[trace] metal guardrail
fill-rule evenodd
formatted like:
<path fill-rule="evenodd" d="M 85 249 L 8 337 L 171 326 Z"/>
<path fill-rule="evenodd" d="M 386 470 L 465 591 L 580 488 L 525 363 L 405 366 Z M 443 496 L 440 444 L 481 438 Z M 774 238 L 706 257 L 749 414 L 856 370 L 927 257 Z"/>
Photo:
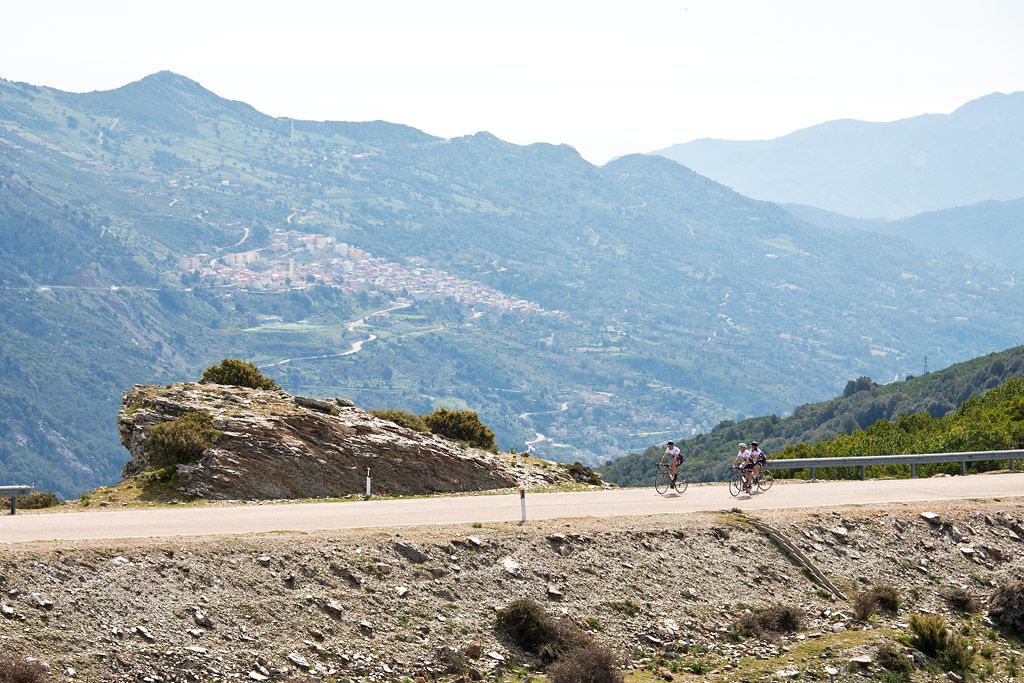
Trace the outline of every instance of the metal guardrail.
<path fill-rule="evenodd" d="M 877 465 L 910 465 L 911 478 L 917 476 L 917 464 L 960 462 L 961 474 L 966 474 L 966 462 L 1009 460 L 1011 471 L 1017 471 L 1017 459 L 1024 459 L 1024 450 L 1004 450 L 1002 451 L 990 451 L 901 455 L 859 456 L 824 458 L 809 458 L 775 459 L 768 460 L 768 467 L 776 469 L 810 469 L 810 479 L 814 480 L 816 468 L 851 467 L 859 467 L 861 479 L 866 477 L 866 467 Z"/>
<path fill-rule="evenodd" d="M 34 485 L 13 485 L 11 486 L 0 486 L 0 499 L 10 497 L 11 501 L 10 505 L 11 515 L 16 515 L 16 503 L 17 497 L 22 496 L 30 495 L 34 493 L 35 489 Z"/>

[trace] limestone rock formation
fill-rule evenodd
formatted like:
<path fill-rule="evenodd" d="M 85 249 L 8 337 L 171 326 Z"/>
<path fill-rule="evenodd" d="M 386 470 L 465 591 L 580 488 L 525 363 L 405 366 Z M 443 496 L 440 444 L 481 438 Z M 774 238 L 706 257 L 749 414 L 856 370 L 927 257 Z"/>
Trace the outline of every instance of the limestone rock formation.
<path fill-rule="evenodd" d="M 207 414 L 222 434 L 196 461 L 176 466 L 182 495 L 214 499 L 267 499 L 325 497 L 363 493 L 369 467 L 375 494 L 394 495 L 473 491 L 569 481 L 563 466 L 537 467 L 514 457 L 470 448 L 432 434 L 413 431 L 364 412 L 345 399 L 314 400 L 281 392 L 212 384 L 184 383 L 164 387 L 137 385 L 124 395 L 118 421 L 120 439 L 132 456 L 122 470 L 125 477 L 148 469 L 145 445 L 150 427 L 193 411 Z"/>

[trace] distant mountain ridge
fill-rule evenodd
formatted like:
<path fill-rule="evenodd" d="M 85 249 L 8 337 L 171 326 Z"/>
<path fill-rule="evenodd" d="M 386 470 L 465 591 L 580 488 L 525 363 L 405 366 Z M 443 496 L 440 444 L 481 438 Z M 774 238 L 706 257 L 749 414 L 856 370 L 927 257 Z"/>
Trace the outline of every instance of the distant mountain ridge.
<path fill-rule="evenodd" d="M 948 115 L 928 114 L 886 123 L 843 120 L 827 122 L 771 140 L 739 141 L 704 139 L 676 145 L 654 152 L 683 164 L 746 195 L 775 202 L 805 204 L 860 218 L 898 219 L 925 212 L 991 200 L 1008 200 L 1024 197 L 1024 166 L 1019 162 L 1024 154 L 1024 91 L 1008 94 L 994 93 L 967 103 Z"/>
<path fill-rule="evenodd" d="M 990 200 L 971 205 L 923 213 L 905 219 L 892 221 L 857 219 L 813 207 L 789 204 L 784 207 L 798 217 L 810 223 L 828 228 L 866 230 L 905 239 L 920 248 L 939 253 L 957 253 L 1013 271 L 1021 271 L 1024 267 L 1024 198 L 1007 201 Z"/>
<path fill-rule="evenodd" d="M 849 376 L 903 376 L 927 352 L 936 366 L 1006 346 L 1024 330 L 1024 291 L 1008 283 L 1006 274 L 968 262 L 951 264 L 888 237 L 818 228 L 769 203 L 749 199 L 666 158 L 633 154 L 598 168 L 567 146 L 509 144 L 485 132 L 446 140 L 397 124 L 314 122 L 268 117 L 242 103 L 222 99 L 185 77 L 163 72 L 116 90 L 80 95 L 0 80 L 0 455 L 0 471 L 70 494 L 115 480 L 124 458 L 113 423 L 123 386 L 180 382 L 227 355 L 254 361 L 290 393 L 348 397 L 364 408 L 393 407 L 424 413 L 440 405 L 476 408 L 503 447 L 533 445 L 543 456 L 592 463 L 645 446 L 653 434 L 701 431 L 729 415 L 777 411 L 838 390 Z M 208 259 L 246 250 L 270 261 L 276 231 L 329 238 L 380 258 L 367 269 L 400 274 L 370 282 L 334 269 L 344 292 L 309 275 L 256 291 L 243 279 L 212 283 L 181 269 L 179 258 L 204 253 Z M 466 285 L 528 302 L 547 313 L 527 315 L 455 296 L 442 285 L 426 291 L 402 278 L 415 269 L 443 271 Z M 343 258 L 334 251 L 315 257 L 321 266 Z"/>

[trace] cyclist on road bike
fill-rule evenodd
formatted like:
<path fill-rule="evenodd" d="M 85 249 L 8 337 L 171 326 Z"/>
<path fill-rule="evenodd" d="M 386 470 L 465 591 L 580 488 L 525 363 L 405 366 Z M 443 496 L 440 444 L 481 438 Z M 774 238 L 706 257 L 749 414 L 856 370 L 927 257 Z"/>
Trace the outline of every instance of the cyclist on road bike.
<path fill-rule="evenodd" d="M 752 441 L 750 445 L 749 452 L 753 465 L 752 476 L 752 481 L 756 481 L 760 475 L 763 465 L 766 461 L 766 455 L 759 447 L 758 442 Z"/>
<path fill-rule="evenodd" d="M 672 484 L 674 485 L 676 481 L 678 466 L 682 463 L 684 459 L 679 448 L 675 446 L 674 441 L 669 441 L 659 463 L 659 468 L 664 467 L 666 459 L 668 459 L 668 464 L 669 472 Z"/>
<path fill-rule="evenodd" d="M 745 443 L 740 442 L 738 452 L 733 463 L 734 466 L 739 466 L 743 479 L 743 489 L 746 493 L 750 494 L 753 478 L 753 472 L 754 466 L 752 456 Z"/>

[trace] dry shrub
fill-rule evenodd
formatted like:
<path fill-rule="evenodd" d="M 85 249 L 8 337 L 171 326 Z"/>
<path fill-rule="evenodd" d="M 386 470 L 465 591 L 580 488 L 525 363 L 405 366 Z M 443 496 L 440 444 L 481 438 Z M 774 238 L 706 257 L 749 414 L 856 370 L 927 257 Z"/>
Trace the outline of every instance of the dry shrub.
<path fill-rule="evenodd" d="M 782 634 L 795 632 L 803 628 L 804 614 L 800 609 L 785 605 L 776 605 L 768 607 L 757 609 L 748 614 L 742 615 L 734 625 L 734 629 L 748 637 L 757 637 L 765 639 L 772 639 Z"/>
<path fill-rule="evenodd" d="M 608 648 L 597 644 L 592 643 L 584 647 L 575 648 L 571 650 L 548 668 L 547 673 L 552 683 L 622 683 L 624 679 L 622 673 L 618 668 L 615 656 Z"/>
<path fill-rule="evenodd" d="M 998 625 L 1011 630 L 1017 634 L 1024 636 L 1024 581 L 1015 581 L 1000 586 L 994 591 L 989 600 L 989 616 Z"/>
<path fill-rule="evenodd" d="M 539 654 L 542 648 L 554 641 L 556 633 L 556 625 L 540 604 L 531 599 L 518 599 L 497 612 L 496 626 L 498 631 L 512 642 L 525 651 Z"/>
<path fill-rule="evenodd" d="M 520 599 L 511 603 L 505 608 L 498 611 L 496 625 L 497 631 L 522 649 L 538 656 L 545 662 L 555 661 L 576 650 L 589 648 L 594 644 L 589 635 L 569 619 L 556 620 L 551 618 L 540 604 L 531 599 Z"/>
<path fill-rule="evenodd" d="M 19 497 L 16 504 L 18 508 L 27 509 L 39 509 L 57 506 L 59 502 L 56 495 L 52 492 L 38 492 L 25 496 Z"/>
<path fill-rule="evenodd" d="M 563 618 L 554 623 L 554 636 L 551 642 L 542 647 L 540 653 L 542 659 L 547 662 L 558 660 L 566 655 L 580 649 L 584 649 L 593 646 L 593 642 L 588 634 L 569 619 Z"/>
<path fill-rule="evenodd" d="M 877 607 L 879 600 L 872 590 L 859 592 L 855 597 L 853 603 L 854 615 L 857 620 L 863 622 L 867 622 L 874 613 Z"/>
<path fill-rule="evenodd" d="M 890 613 L 896 613 L 900 608 L 902 601 L 900 594 L 896 588 L 889 585 L 884 584 L 874 586 L 870 592 L 876 597 L 878 606 Z"/>
<path fill-rule="evenodd" d="M 954 586 L 942 591 L 941 596 L 952 608 L 963 613 L 972 614 L 980 611 L 980 605 L 977 599 L 969 592 L 965 588 L 958 586 Z"/>
<path fill-rule="evenodd" d="M 46 679 L 46 667 L 38 661 L 30 661 L 24 657 L 8 654 L 0 654 L 0 683 L 44 683 Z"/>

